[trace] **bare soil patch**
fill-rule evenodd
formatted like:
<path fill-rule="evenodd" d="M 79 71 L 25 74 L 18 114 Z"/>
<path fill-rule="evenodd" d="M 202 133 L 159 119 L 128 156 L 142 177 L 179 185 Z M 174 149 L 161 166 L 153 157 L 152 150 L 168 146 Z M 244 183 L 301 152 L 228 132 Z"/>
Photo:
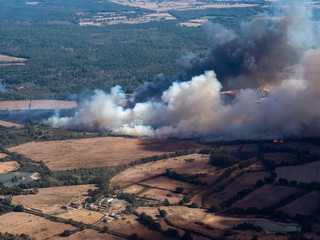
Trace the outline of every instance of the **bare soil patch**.
<path fill-rule="evenodd" d="M 209 159 L 209 155 L 193 154 L 190 155 L 166 159 L 135 166 L 130 168 L 122 172 L 116 176 L 110 181 L 113 186 L 116 185 L 124 186 L 126 185 L 135 183 L 140 182 L 153 176 L 165 173 L 166 168 L 176 172 L 180 174 L 194 175 L 200 173 L 208 173 L 213 172 L 216 168 L 208 163 Z"/>
<path fill-rule="evenodd" d="M 102 213 L 98 212 L 81 209 L 79 210 L 75 210 L 69 211 L 66 213 L 64 213 L 56 216 L 66 219 L 71 219 L 75 221 L 82 222 L 88 224 L 92 224 L 97 222 L 104 216 Z"/>
<path fill-rule="evenodd" d="M 0 162 L 0 173 L 7 173 L 15 170 L 19 168 L 20 166 L 18 162 L 14 161 L 10 161 L 8 162 Z M 1 159 L 1 155 L 0 157 Z"/>
<path fill-rule="evenodd" d="M 281 208 L 279 210 L 283 211 L 287 213 L 291 216 L 293 217 L 297 214 L 310 215 L 316 209 L 319 204 L 320 200 L 320 192 L 318 191 L 313 191 L 304 196 L 303 196 Z"/>
<path fill-rule="evenodd" d="M 86 198 L 87 190 L 91 188 L 92 190 L 97 188 L 93 185 L 79 185 L 75 186 L 65 186 L 61 187 L 41 188 L 39 189 L 39 193 L 34 195 L 23 195 L 13 196 L 12 200 L 13 204 L 21 204 L 27 208 L 32 208 L 36 209 L 41 210 L 45 213 L 49 213 L 49 214 L 57 212 L 64 212 L 61 208 L 62 206 L 66 206 L 73 202 L 82 202 Z"/>
<path fill-rule="evenodd" d="M 281 199 L 291 194 L 297 193 L 301 191 L 300 189 L 290 187 L 280 186 L 268 185 L 266 185 L 261 188 L 255 191 L 232 205 L 232 207 L 237 207 L 244 208 L 256 206 L 259 209 L 269 206 L 276 203 Z"/>
<path fill-rule="evenodd" d="M 19 234 L 19 235 L 23 233 L 28 235 L 33 238 L 42 240 L 43 239 L 49 238 L 59 234 L 66 230 L 71 230 L 76 229 L 72 226 L 67 224 L 53 222 L 37 216 L 29 214 L 23 213 L 13 212 L 0 216 L 0 232 L 9 232 L 13 234 Z"/>
<path fill-rule="evenodd" d="M 0 119 L 0 125 L 6 127 L 23 127 L 23 125 L 18 124 L 10 122 L 5 121 L 1 121 Z"/>
<path fill-rule="evenodd" d="M 280 167 L 276 168 L 277 177 L 286 179 L 289 181 L 294 181 L 307 183 L 316 182 L 320 182 L 320 161 L 316 162 L 314 162 L 303 165 L 295 166 L 290 166 Z"/>
<path fill-rule="evenodd" d="M 37 161 L 43 160 L 51 170 L 62 170 L 86 167 L 114 166 L 121 164 L 126 164 L 141 158 L 165 153 L 198 148 L 202 148 L 207 147 L 192 141 L 182 140 L 166 140 L 135 138 L 112 137 L 104 137 L 100 138 L 79 139 L 58 141 L 53 141 L 33 143 L 29 143 L 10 148 L 9 150 L 13 152 L 17 152 Z"/>

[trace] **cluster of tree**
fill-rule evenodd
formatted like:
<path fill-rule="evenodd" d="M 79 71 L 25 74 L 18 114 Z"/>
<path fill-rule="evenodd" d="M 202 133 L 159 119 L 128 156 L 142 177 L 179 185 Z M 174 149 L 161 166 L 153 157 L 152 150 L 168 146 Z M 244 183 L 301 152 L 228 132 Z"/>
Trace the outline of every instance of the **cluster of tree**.
<path fill-rule="evenodd" d="M 148 215 L 144 212 L 142 212 L 139 216 L 139 221 L 143 222 L 142 223 L 152 227 L 153 229 L 157 231 L 161 231 L 161 224 L 158 222 L 154 221 L 154 219 L 149 215 Z"/>
<path fill-rule="evenodd" d="M 196 179 L 200 177 L 205 175 L 203 174 L 188 175 L 182 174 L 178 174 L 177 172 L 166 169 L 166 171 L 163 175 L 167 177 L 178 181 L 187 182 L 196 185 L 208 186 L 206 182 L 202 182 L 199 180 Z"/>
<path fill-rule="evenodd" d="M 12 234 L 7 232 L 5 233 L 0 233 L 0 240 L 30 240 L 34 239 L 29 236 L 23 233 L 19 235 L 17 234 Z"/>
<path fill-rule="evenodd" d="M 0 215 L 10 212 L 14 211 L 18 212 L 22 212 L 24 211 L 24 207 L 21 205 L 14 205 L 10 202 L 12 201 L 11 197 L 7 197 L 3 198 L 0 198 Z"/>
<path fill-rule="evenodd" d="M 188 155 L 196 153 L 196 150 L 183 150 L 181 151 L 176 151 L 175 153 L 171 153 L 159 155 L 156 155 L 148 157 L 141 158 L 141 159 L 130 162 L 130 166 L 134 166 L 147 163 L 149 162 L 153 162 L 169 158 L 171 158 L 175 157 Z"/>
<path fill-rule="evenodd" d="M 177 204 L 182 205 L 183 205 L 190 202 L 193 197 L 194 197 L 194 193 L 192 191 L 188 193 L 189 194 L 184 195 L 183 199 Z"/>
<path fill-rule="evenodd" d="M 0 126 L 0 147 L 8 147 L 21 144 L 28 142 L 35 141 L 63 140 L 70 139 L 75 139 L 84 138 L 95 137 L 99 134 L 97 133 L 88 134 L 84 132 L 77 132 L 69 130 L 63 129 L 56 129 L 50 128 L 43 126 L 37 126 L 32 122 L 27 124 L 21 128 Z"/>

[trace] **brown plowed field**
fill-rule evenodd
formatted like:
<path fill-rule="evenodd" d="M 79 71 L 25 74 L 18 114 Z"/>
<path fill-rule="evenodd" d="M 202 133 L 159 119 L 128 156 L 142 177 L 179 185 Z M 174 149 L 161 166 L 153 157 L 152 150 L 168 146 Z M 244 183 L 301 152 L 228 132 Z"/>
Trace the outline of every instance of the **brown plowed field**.
<path fill-rule="evenodd" d="M 13 152 L 17 152 L 37 161 L 43 160 L 51 170 L 61 170 L 90 167 L 111 166 L 130 163 L 132 161 L 145 157 L 182 150 L 197 149 L 208 147 L 206 145 L 202 145 L 192 141 L 182 140 L 166 140 L 135 138 L 113 137 L 104 137 L 102 138 L 93 138 L 42 142 L 34 143 L 34 142 L 25 144 L 10 148 L 9 150 Z"/>

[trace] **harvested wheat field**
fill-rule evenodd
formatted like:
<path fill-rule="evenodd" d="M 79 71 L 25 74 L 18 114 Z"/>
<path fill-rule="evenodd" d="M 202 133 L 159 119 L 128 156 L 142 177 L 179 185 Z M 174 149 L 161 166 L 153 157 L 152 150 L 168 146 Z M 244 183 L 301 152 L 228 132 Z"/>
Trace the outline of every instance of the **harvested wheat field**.
<path fill-rule="evenodd" d="M 246 208 L 249 207 L 256 207 L 259 209 L 269 206 L 278 202 L 283 198 L 291 194 L 301 192 L 301 189 L 289 187 L 281 186 L 268 185 L 264 185 L 264 186 L 260 188 L 252 193 L 248 195 L 231 206 L 234 207 Z"/>
<path fill-rule="evenodd" d="M 18 124 L 10 122 L 5 121 L 1 121 L 0 119 L 0 125 L 6 127 L 23 127 L 23 125 Z"/>
<path fill-rule="evenodd" d="M 280 210 L 289 214 L 289 215 L 293 217 L 297 214 L 309 215 L 313 213 L 313 211 L 317 208 L 320 201 L 320 192 L 318 191 L 313 191 L 303 196 L 279 209 Z"/>
<path fill-rule="evenodd" d="M 43 160 L 51 170 L 61 170 L 90 167 L 111 166 L 130 163 L 130 162 L 141 158 L 175 151 L 205 148 L 206 145 L 199 144 L 193 141 L 181 140 L 166 140 L 135 138 L 112 137 L 104 137 L 100 138 L 79 139 L 58 141 L 38 142 L 34 142 L 25 144 L 10 148 L 9 150 L 13 152 L 17 152 L 37 161 Z"/>
<path fill-rule="evenodd" d="M 27 208 L 37 209 L 50 214 L 57 212 L 62 212 L 61 206 L 68 206 L 71 202 L 82 202 L 88 196 L 86 196 L 88 189 L 96 189 L 95 185 L 77 185 L 75 186 L 68 186 L 45 188 L 40 188 L 38 194 L 32 195 L 23 195 L 13 196 L 12 200 L 13 204 L 21 204 Z"/>
<path fill-rule="evenodd" d="M 309 163 L 304 165 L 294 166 L 277 167 L 276 169 L 277 177 L 286 179 L 289 181 L 294 181 L 307 183 L 316 182 L 320 182 L 320 161 L 315 162 Z"/>
<path fill-rule="evenodd" d="M 4 153 L 0 153 L 0 159 L 2 159 L 8 156 L 8 155 Z"/>
<path fill-rule="evenodd" d="M 167 239 L 163 234 L 157 231 L 154 231 L 150 229 L 146 226 L 141 224 L 137 221 L 137 216 L 133 215 L 127 215 L 122 218 L 115 221 L 112 221 L 108 223 L 101 223 L 97 225 L 99 227 L 108 226 L 109 230 L 117 232 L 123 233 L 130 236 L 132 234 L 137 232 L 138 236 L 143 238 L 144 239 L 160 240 Z M 172 238 L 167 238 L 170 239 Z"/>
<path fill-rule="evenodd" d="M 167 198 L 170 203 L 171 204 L 176 204 L 181 200 L 183 199 L 183 195 L 181 194 L 177 194 L 173 193 L 170 191 L 163 190 L 152 188 L 141 194 L 140 197 L 144 197 L 153 199 L 158 200 L 160 200 L 162 203 Z M 169 195 L 169 196 L 166 195 L 170 194 Z"/>
<path fill-rule="evenodd" d="M 76 228 L 68 224 L 60 223 L 53 222 L 37 216 L 25 213 L 11 212 L 13 213 L 8 213 L 0 216 L 0 232 L 8 232 L 14 234 L 20 234 L 24 233 L 35 239 L 40 239 L 40 240 L 52 237 L 60 234 L 66 230 L 72 230 Z"/>
<path fill-rule="evenodd" d="M 184 189 L 184 193 L 192 191 L 197 192 L 197 191 L 205 189 L 205 187 L 201 186 L 194 185 L 189 183 L 185 182 L 178 181 L 164 177 L 160 176 L 162 177 L 154 178 L 140 183 L 152 187 L 170 191 L 175 191 L 176 187 L 183 187 Z"/>
<path fill-rule="evenodd" d="M 207 163 L 209 160 L 209 155 L 192 154 L 189 155 L 166 159 L 139 165 L 127 169 L 116 176 L 111 180 L 111 185 L 118 185 L 123 186 L 134 183 L 139 182 L 154 176 L 165 173 L 166 168 L 176 172 L 180 174 L 194 175 L 200 173 L 207 173 L 215 170 L 217 168 Z"/>
<path fill-rule="evenodd" d="M 107 240 L 122 240 L 124 239 L 110 234 L 104 233 L 100 233 L 92 229 L 86 229 L 86 230 L 74 233 L 68 237 L 62 237 L 56 236 L 58 237 L 49 238 L 52 240 L 80 240 L 78 239 L 85 240 Z"/>
<path fill-rule="evenodd" d="M 75 210 L 69 211 L 66 213 L 65 213 L 58 215 L 57 216 L 66 220 L 71 219 L 75 221 L 82 222 L 88 224 L 92 224 L 97 222 L 104 216 L 102 213 L 93 211 L 85 210 L 79 209 L 81 210 Z"/>
<path fill-rule="evenodd" d="M 270 173 L 265 171 L 260 171 L 262 172 L 252 172 L 246 173 L 239 177 L 235 179 L 235 181 L 231 184 L 224 190 L 220 192 L 209 195 L 206 199 L 206 203 L 208 206 L 213 205 L 217 205 L 222 202 L 227 200 L 235 195 L 237 192 L 247 188 L 253 187 L 259 179 L 263 179 L 267 177 L 269 177 Z"/>
<path fill-rule="evenodd" d="M 16 170 L 20 167 L 19 163 L 15 161 L 11 161 L 7 162 L 0 162 L 0 173 L 6 173 Z"/>

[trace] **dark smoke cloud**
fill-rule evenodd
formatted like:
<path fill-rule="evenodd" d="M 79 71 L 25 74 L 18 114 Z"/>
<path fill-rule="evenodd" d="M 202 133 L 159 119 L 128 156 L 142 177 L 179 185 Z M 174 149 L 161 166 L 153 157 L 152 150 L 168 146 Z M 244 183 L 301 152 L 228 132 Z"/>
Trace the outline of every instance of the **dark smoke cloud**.
<path fill-rule="evenodd" d="M 202 74 L 208 70 L 214 70 L 219 80 L 226 88 L 236 88 L 266 86 L 280 84 L 276 74 L 285 67 L 298 63 L 305 51 L 310 48 L 314 41 L 314 35 L 309 23 L 309 13 L 305 8 L 298 4 L 293 6 L 283 6 L 284 16 L 279 18 L 264 15 L 249 22 L 242 22 L 240 28 L 240 37 L 233 31 L 227 29 L 221 25 L 212 23 L 206 24 L 206 31 L 208 34 L 210 42 L 210 47 L 205 58 L 202 59 L 195 54 L 191 53 L 187 54 L 177 61 L 181 74 L 181 80 L 187 80 L 194 76 Z"/>
<path fill-rule="evenodd" d="M 146 82 L 137 88 L 134 95 L 134 99 L 135 103 L 144 102 L 151 100 L 153 101 L 157 101 L 161 99 L 162 92 L 170 86 L 172 82 L 172 80 L 168 78 L 165 74 L 161 73 L 161 74 L 156 75 L 153 82 Z"/>

